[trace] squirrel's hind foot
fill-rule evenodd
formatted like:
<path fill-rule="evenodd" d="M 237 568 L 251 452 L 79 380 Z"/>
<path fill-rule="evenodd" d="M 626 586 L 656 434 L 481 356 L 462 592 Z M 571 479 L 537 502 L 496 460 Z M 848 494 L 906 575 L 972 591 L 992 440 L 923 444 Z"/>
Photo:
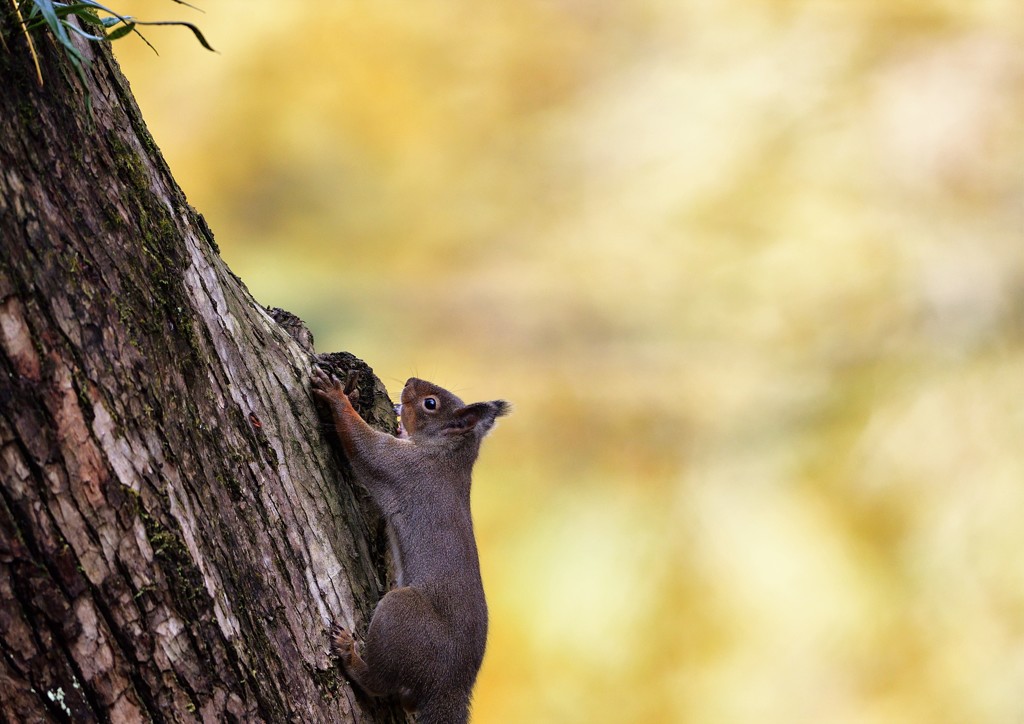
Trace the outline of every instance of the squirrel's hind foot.
<path fill-rule="evenodd" d="M 331 653 L 341 660 L 342 665 L 348 670 L 354 661 L 359 659 L 359 654 L 357 649 L 358 643 L 354 635 L 340 623 L 336 622 L 332 625 L 329 633 Z"/>

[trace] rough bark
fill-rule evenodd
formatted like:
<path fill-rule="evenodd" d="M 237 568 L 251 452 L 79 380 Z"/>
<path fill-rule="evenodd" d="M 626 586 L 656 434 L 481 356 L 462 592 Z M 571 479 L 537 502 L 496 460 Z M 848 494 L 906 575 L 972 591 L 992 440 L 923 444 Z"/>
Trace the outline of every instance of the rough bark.
<path fill-rule="evenodd" d="M 0 19 L 0 185 L 0 704 L 6 721 L 404 721 L 399 710 L 355 695 L 328 656 L 324 632 L 334 618 L 362 627 L 384 583 L 376 524 L 323 436 L 309 391 L 308 375 L 314 356 L 308 333 L 294 317 L 275 322 L 224 265 L 205 221 L 188 205 L 149 134 L 108 47 L 82 47 L 94 60 L 86 72 L 94 115 L 85 112 L 84 88 L 60 51 L 37 35 L 45 86 L 39 87 L 24 40 L 5 12 Z M 379 383 L 365 375 L 379 424 L 391 423 L 389 403 Z M 345 368 L 358 362 L 340 354 L 329 359 Z"/>

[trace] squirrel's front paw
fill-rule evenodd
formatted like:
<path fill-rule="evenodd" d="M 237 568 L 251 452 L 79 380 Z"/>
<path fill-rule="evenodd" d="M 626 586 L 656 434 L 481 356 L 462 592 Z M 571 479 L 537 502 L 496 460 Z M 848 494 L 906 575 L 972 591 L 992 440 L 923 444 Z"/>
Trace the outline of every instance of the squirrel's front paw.
<path fill-rule="evenodd" d="M 335 376 L 327 373 L 319 367 L 313 366 L 311 373 L 311 388 L 315 396 L 326 402 L 331 402 L 347 396 L 343 385 Z"/>
<path fill-rule="evenodd" d="M 327 402 L 336 401 L 342 398 L 346 398 L 354 404 L 360 396 L 356 386 L 359 379 L 359 372 L 354 370 L 348 373 L 344 385 L 336 376 L 327 374 L 321 367 L 313 366 L 311 373 L 311 387 L 315 396 Z"/>
<path fill-rule="evenodd" d="M 340 383 L 333 375 L 329 375 L 321 368 L 317 366 L 313 366 L 311 370 L 311 386 L 314 393 L 319 396 L 326 397 L 331 396 L 334 390 L 340 387 Z"/>

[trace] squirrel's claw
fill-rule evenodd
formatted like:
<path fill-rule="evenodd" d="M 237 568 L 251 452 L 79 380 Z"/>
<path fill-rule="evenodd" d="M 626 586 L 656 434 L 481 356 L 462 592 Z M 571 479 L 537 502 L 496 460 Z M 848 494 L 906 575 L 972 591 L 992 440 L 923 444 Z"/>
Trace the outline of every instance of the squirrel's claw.
<path fill-rule="evenodd" d="M 347 374 L 343 390 L 343 393 L 348 397 L 351 402 L 355 403 L 359 398 L 359 391 L 357 386 L 361 376 L 359 370 L 350 370 Z M 335 380 L 339 388 L 341 385 L 340 381 Z"/>

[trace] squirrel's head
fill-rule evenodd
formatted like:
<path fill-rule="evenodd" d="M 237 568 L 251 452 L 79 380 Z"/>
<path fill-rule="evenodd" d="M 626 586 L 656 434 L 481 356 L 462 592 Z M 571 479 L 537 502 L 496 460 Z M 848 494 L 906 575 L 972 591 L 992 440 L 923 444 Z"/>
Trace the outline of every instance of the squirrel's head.
<path fill-rule="evenodd" d="M 438 386 L 426 381 L 411 377 L 406 383 L 401 395 L 401 404 L 397 407 L 400 417 L 399 436 L 415 440 L 436 439 L 447 439 L 453 442 L 472 437 L 479 441 L 492 428 L 497 418 L 510 412 L 511 406 L 505 400 L 498 400 L 466 404 L 457 396 Z"/>

